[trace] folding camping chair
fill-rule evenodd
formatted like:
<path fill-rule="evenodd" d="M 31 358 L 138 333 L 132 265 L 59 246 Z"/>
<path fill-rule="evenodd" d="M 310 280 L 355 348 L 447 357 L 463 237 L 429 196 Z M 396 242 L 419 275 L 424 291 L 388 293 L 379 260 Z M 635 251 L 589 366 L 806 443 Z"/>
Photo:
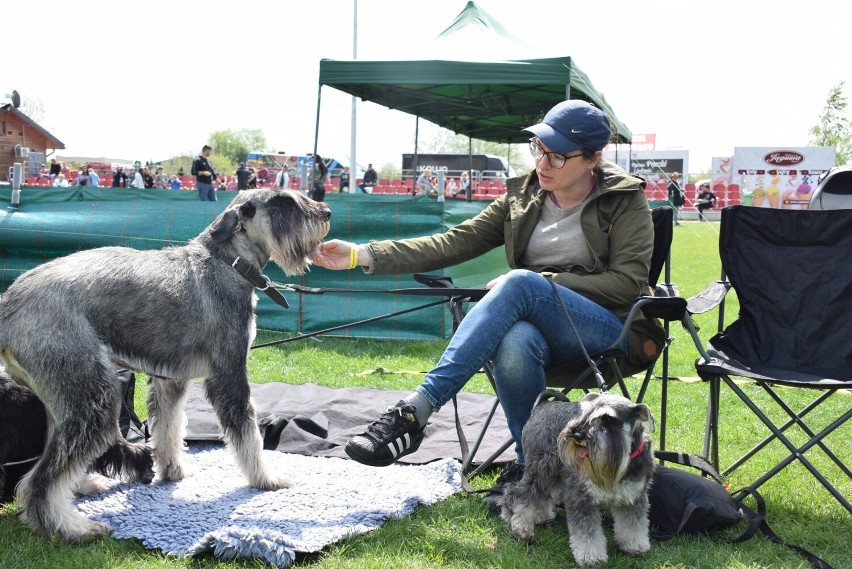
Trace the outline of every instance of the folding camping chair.
<path fill-rule="evenodd" d="M 673 234 L 673 212 L 671 206 L 652 209 L 652 217 L 654 225 L 654 243 L 648 284 L 655 289 L 655 296 L 641 297 L 635 301 L 626 319 L 621 333 L 609 349 L 589 354 L 596 366 L 606 378 L 608 386 L 617 384 L 624 396 L 630 398 L 624 379 L 625 375 L 645 372 L 645 377 L 636 400 L 641 402 L 652 376 L 657 361 L 662 354 L 662 378 L 661 411 L 658 420 L 660 429 L 659 446 L 663 450 L 665 442 L 668 367 L 669 321 L 681 321 L 686 309 L 686 301 L 676 295 L 676 287 L 670 284 L 670 251 Z M 649 317 L 660 318 L 664 323 L 667 338 L 666 345 L 662 352 L 640 369 L 630 367 L 623 352 L 617 347 L 623 340 L 639 310 Z M 547 370 L 547 386 L 561 388 L 564 394 L 575 389 L 589 390 L 599 388 L 594 378 L 594 370 L 585 359 Z M 477 453 L 499 404 L 499 398 L 494 403 L 481 431 L 469 452 L 464 451 L 463 472 L 467 473 L 476 458 Z M 464 317 L 464 305 L 466 301 L 480 299 L 470 296 L 459 296 L 452 299 L 449 306 L 455 329 Z M 493 454 L 482 461 L 469 477 L 476 476 L 490 466 L 514 441 L 510 438 Z M 431 277 L 427 275 L 415 275 L 415 279 L 430 286 L 453 287 L 452 281 L 447 277 Z M 494 378 L 490 363 L 486 363 L 483 369 L 496 393 Z M 660 276 L 664 274 L 665 283 L 659 283 Z M 463 450 L 466 443 L 462 442 Z"/>
<path fill-rule="evenodd" d="M 701 357 L 695 363 L 698 374 L 711 384 L 703 455 L 719 467 L 719 430 L 729 427 L 720 416 L 720 387 L 725 384 L 772 433 L 721 472 L 728 475 L 773 441 L 779 441 L 790 454 L 757 479 L 750 487 L 758 488 L 796 459 L 852 514 L 849 498 L 841 494 L 804 454 L 814 447 L 820 448 L 846 478 L 847 487 L 852 474 L 849 468 L 828 446 L 826 438 L 852 417 L 852 404 L 841 405 L 840 416 L 818 431 L 805 423 L 805 416 L 840 390 L 852 388 L 852 343 L 849 338 L 852 318 L 852 263 L 852 210 L 800 211 L 734 206 L 722 210 L 719 248 L 723 273 L 737 293 L 740 306 L 738 318 L 721 331 L 710 339 L 705 349 L 697 342 Z M 760 404 L 776 412 L 775 403 L 790 417 L 782 424 L 776 424 L 732 378 L 745 378 L 756 383 L 769 395 L 770 402 Z M 820 391 L 814 401 L 796 413 L 780 395 L 790 396 L 790 390 L 777 390 L 779 386 Z M 809 438 L 803 445 L 794 444 L 787 431 L 796 426 L 790 433 L 801 432 Z M 848 447 L 848 441 L 841 438 L 836 444 Z M 724 310 L 724 294 L 718 302 Z"/>
<path fill-rule="evenodd" d="M 832 168 L 820 176 L 817 186 L 810 198 L 808 208 L 814 210 L 843 209 L 852 209 L 852 166 L 840 166 Z"/>

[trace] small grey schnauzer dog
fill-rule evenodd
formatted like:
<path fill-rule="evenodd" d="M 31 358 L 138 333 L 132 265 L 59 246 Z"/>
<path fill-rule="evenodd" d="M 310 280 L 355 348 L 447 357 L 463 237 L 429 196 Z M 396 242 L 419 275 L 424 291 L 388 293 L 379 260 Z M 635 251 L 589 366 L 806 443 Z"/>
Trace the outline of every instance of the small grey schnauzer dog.
<path fill-rule="evenodd" d="M 655 466 L 650 438 L 643 424 L 653 430 L 653 418 L 647 405 L 633 403 L 620 395 L 589 393 L 578 403 L 569 402 L 561 393 L 546 391 L 540 398 L 552 396 L 561 401 L 545 401 L 536 406 L 522 433 L 522 441 L 526 462 L 523 478 L 506 489 L 501 499 L 501 514 L 515 537 L 526 542 L 533 542 L 535 524 L 555 520 L 554 505 L 564 504 L 572 552 L 577 564 L 591 566 L 607 561 L 607 546 L 599 508 L 610 508 L 614 519 L 614 535 L 619 549 L 629 554 L 643 554 L 649 551 L 648 493 Z"/>
<path fill-rule="evenodd" d="M 110 526 L 84 517 L 72 506 L 73 493 L 96 492 L 104 487 L 84 480 L 85 472 L 99 456 L 122 440 L 118 429 L 119 391 L 115 370 L 119 366 L 149 374 L 148 415 L 152 428 L 153 456 L 160 479 L 179 480 L 190 473 L 180 462 L 185 422 L 184 405 L 190 380 L 205 377 L 205 394 L 214 408 L 239 465 L 252 487 L 268 490 L 290 487 L 287 478 L 269 471 L 262 460 L 262 444 L 248 382 L 246 360 L 255 332 L 255 286 L 235 268 L 251 266 L 257 276 L 271 258 L 287 274 L 302 274 L 309 264 L 308 258 L 329 231 L 330 209 L 293 191 L 261 189 L 241 192 L 211 225 L 185 246 L 143 251 L 119 247 L 105 247 L 77 253 L 45 263 L 21 275 L 0 299 L 0 357 L 13 379 L 29 387 L 45 405 L 51 420 L 47 444 L 39 462 L 19 483 L 16 493 L 22 520 L 34 530 L 72 542 L 109 534 Z M 142 447 L 135 458 L 150 458 L 151 450 Z M 134 461 L 134 452 L 118 453 Z M 137 473 L 135 479 L 145 481 L 145 473 Z"/>

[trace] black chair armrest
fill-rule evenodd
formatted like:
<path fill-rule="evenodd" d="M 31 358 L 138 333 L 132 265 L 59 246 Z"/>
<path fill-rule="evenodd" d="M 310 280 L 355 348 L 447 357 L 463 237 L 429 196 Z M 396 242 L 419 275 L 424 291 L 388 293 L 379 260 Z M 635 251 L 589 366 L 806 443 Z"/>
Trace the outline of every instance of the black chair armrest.
<path fill-rule="evenodd" d="M 442 275 L 416 274 L 412 274 L 414 280 L 429 287 L 438 288 L 456 288 L 451 277 Z"/>
<path fill-rule="evenodd" d="M 643 301 L 641 308 L 642 313 L 648 318 L 657 318 L 668 321 L 680 321 L 684 318 L 687 308 L 687 300 L 681 297 L 657 297 L 643 296 L 636 301 Z"/>
<path fill-rule="evenodd" d="M 687 300 L 687 309 L 690 314 L 700 314 L 706 312 L 715 308 L 721 304 L 731 286 L 731 282 L 719 280 L 710 284 L 701 292 Z"/>

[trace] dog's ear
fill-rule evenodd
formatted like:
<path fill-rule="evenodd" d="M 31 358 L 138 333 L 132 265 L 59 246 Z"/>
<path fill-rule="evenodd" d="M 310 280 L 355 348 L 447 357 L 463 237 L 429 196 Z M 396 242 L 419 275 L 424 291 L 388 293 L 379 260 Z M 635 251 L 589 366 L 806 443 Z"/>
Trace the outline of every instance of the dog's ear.
<path fill-rule="evenodd" d="M 596 399 L 601 396 L 601 394 L 597 392 L 589 392 L 580 400 L 583 402 L 590 402 Z"/>
<path fill-rule="evenodd" d="M 648 429 L 651 433 L 655 431 L 654 417 L 650 409 L 646 404 L 641 403 L 634 405 L 633 410 L 635 418 L 639 421 L 648 423 Z"/>
<path fill-rule="evenodd" d="M 236 210 L 228 210 L 224 212 L 220 218 L 215 221 L 212 227 L 211 236 L 215 241 L 221 241 L 225 240 L 241 228 L 245 220 L 253 218 L 256 212 L 256 208 L 252 202 L 245 202 L 239 206 Z"/>
<path fill-rule="evenodd" d="M 224 241 L 233 234 L 236 229 L 239 222 L 237 212 L 233 210 L 228 210 L 221 215 L 212 225 L 211 236 L 214 241 Z"/>
<path fill-rule="evenodd" d="M 241 204 L 238 209 L 241 222 L 242 221 L 253 218 L 256 212 L 256 208 L 253 202 L 249 201 Z"/>

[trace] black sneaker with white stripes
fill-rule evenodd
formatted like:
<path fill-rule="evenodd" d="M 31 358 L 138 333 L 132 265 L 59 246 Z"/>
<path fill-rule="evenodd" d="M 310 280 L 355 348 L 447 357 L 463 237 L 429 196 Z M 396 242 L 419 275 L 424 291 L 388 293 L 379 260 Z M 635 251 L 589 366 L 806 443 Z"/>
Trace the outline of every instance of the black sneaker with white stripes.
<path fill-rule="evenodd" d="M 369 425 L 364 433 L 357 435 L 350 439 L 345 448 L 346 454 L 352 459 L 369 466 L 387 466 L 395 462 L 400 458 L 416 451 L 423 440 L 425 427 L 419 427 L 415 416 L 416 408 L 401 401 L 395 406 L 390 408 L 376 421 Z"/>

